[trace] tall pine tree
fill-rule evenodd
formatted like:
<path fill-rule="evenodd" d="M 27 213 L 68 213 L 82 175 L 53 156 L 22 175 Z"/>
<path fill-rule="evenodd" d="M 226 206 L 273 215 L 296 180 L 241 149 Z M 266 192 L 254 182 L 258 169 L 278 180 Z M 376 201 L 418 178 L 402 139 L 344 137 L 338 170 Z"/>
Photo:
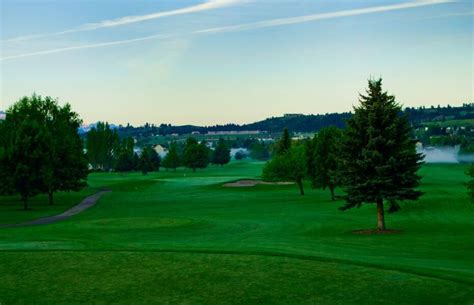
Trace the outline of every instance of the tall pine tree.
<path fill-rule="evenodd" d="M 284 128 L 282 135 L 282 136 L 278 142 L 276 143 L 275 150 L 275 154 L 278 155 L 282 155 L 289 151 L 289 150 L 291 146 L 291 139 L 290 134 L 287 128 Z"/>
<path fill-rule="evenodd" d="M 382 90 L 382 80 L 369 80 L 366 95 L 360 95 L 360 105 L 354 108 L 354 116 L 348 120 L 341 152 L 342 156 L 342 164 L 340 174 L 346 193 L 346 204 L 342 209 L 357 207 L 364 203 L 376 204 L 377 210 L 377 230 L 385 230 L 384 207 L 384 202 L 410 200 L 416 200 L 422 193 L 415 188 L 419 185 L 420 177 L 417 172 L 422 163 L 422 155 L 416 152 L 415 141 L 412 137 L 412 129 L 406 116 L 401 115 L 401 106 L 395 101 L 395 97 Z"/>

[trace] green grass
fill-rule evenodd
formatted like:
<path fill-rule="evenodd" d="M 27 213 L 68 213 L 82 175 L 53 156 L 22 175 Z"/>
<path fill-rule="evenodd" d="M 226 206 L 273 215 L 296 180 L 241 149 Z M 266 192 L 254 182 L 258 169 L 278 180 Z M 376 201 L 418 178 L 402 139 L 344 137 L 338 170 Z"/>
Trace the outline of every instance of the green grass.
<path fill-rule="evenodd" d="M 472 304 L 474 300 L 474 204 L 468 201 L 465 188 L 465 165 L 425 165 L 420 173 L 425 177 L 421 189 L 427 193 L 417 202 L 402 203 L 402 212 L 386 215 L 388 228 L 402 229 L 403 233 L 391 235 L 355 235 L 352 230 L 376 227 L 375 207 L 369 205 L 343 212 L 337 209 L 343 202 L 330 202 L 328 192 L 307 189 L 307 196 L 299 196 L 296 185 L 260 185 L 249 188 L 223 188 L 222 183 L 243 178 L 258 178 L 263 163 L 234 162 L 225 168 L 212 167 L 194 174 L 185 171 L 152 173 L 147 176 L 139 174 L 92 174 L 89 180 L 90 188 L 79 194 L 64 194 L 62 199 L 69 205 L 73 197 L 84 196 L 94 188 L 106 187 L 111 189 L 96 206 L 63 222 L 43 226 L 0 229 L 0 304 L 151 304 L 451 304 Z M 29 212 L 17 211 L 21 204 L 10 197 L 0 198 L 1 222 L 10 223 L 26 219 L 29 213 L 38 213 L 42 199 L 32 203 L 34 210 Z"/>

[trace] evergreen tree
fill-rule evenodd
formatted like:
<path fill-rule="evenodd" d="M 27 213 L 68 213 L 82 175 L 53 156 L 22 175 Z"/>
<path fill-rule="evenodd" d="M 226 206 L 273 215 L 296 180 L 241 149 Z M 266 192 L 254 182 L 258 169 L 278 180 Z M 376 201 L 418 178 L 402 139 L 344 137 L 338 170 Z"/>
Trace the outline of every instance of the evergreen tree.
<path fill-rule="evenodd" d="M 340 146 L 342 138 L 342 134 L 341 130 L 335 127 L 327 127 L 320 130 L 317 135 L 315 135 L 312 141 L 308 142 L 307 157 L 307 161 L 308 175 L 312 183 L 312 188 L 320 188 L 324 189 L 329 188 L 331 194 L 331 198 L 334 202 L 335 198 L 334 190 L 338 183 L 337 174 L 338 164 L 338 160 L 340 153 Z"/>
<path fill-rule="evenodd" d="M 275 153 L 276 155 L 280 155 L 284 154 L 290 149 L 291 145 L 291 139 L 290 134 L 287 128 L 284 128 L 282 135 L 282 136 L 278 142 L 276 144 L 275 149 Z"/>
<path fill-rule="evenodd" d="M 412 138 L 412 130 L 407 118 L 401 114 L 401 106 L 395 102 L 395 98 L 382 90 L 382 79 L 369 81 L 366 95 L 360 95 L 360 106 L 354 108 L 354 116 L 347 121 L 347 126 L 341 151 L 342 157 L 340 176 L 346 192 L 346 204 L 342 209 L 357 207 L 364 203 L 376 204 L 378 222 L 376 227 L 380 230 L 385 230 L 384 209 L 384 201 L 416 200 L 422 193 L 414 188 L 419 186 L 420 177 L 417 172 L 422 162 L 422 155 L 416 152 L 415 142 Z"/>
<path fill-rule="evenodd" d="M 167 169 L 173 169 L 175 172 L 177 167 L 179 167 L 180 163 L 180 158 L 178 153 L 177 144 L 174 140 L 170 145 L 169 150 L 166 156 L 164 157 L 163 162 L 163 166 Z"/>
<path fill-rule="evenodd" d="M 216 147 L 212 155 L 212 163 L 215 164 L 221 165 L 221 167 L 230 162 L 230 150 L 227 146 L 224 140 L 225 139 L 220 138 Z"/>
<path fill-rule="evenodd" d="M 283 181 L 288 180 L 293 181 L 297 184 L 301 195 L 304 195 L 303 179 L 305 176 L 307 170 L 305 161 L 306 151 L 305 145 L 301 144 L 292 146 L 288 151 L 282 154 L 274 156 L 264 167 L 262 175 L 264 180 L 269 181 Z"/>

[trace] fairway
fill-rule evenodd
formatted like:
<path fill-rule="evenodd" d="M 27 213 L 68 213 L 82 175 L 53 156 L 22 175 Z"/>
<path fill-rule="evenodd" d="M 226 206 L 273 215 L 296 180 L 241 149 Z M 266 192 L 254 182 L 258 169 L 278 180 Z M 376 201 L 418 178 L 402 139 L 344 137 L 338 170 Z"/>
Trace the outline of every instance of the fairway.
<path fill-rule="evenodd" d="M 337 209 L 344 203 L 331 201 L 329 191 L 313 190 L 306 184 L 306 196 L 300 196 L 296 185 L 257 185 L 249 187 L 222 187 L 226 183 L 242 179 L 258 179 L 264 164 L 260 162 L 233 162 L 223 168 L 215 166 L 192 173 L 181 168 L 174 172 L 120 174 L 116 173 L 90 174 L 88 188 L 78 193 L 62 193 L 57 196 L 56 206 L 44 210 L 47 198 L 40 196 L 31 202 L 32 211 L 23 212 L 17 197 L 0 197 L 0 224 L 16 223 L 62 212 L 100 189 L 110 189 L 96 205 L 81 213 L 61 222 L 46 225 L 16 228 L 0 228 L 0 304 L 252 304 L 474 304 L 474 206 L 467 197 L 464 186 L 466 165 L 424 165 L 420 173 L 423 177 L 421 189 L 426 193 L 419 201 L 402 203 L 402 211 L 386 216 L 388 229 L 401 229 L 399 234 L 376 235 L 353 234 L 353 230 L 374 228 L 376 224 L 376 207 L 369 205 L 343 212 Z"/>

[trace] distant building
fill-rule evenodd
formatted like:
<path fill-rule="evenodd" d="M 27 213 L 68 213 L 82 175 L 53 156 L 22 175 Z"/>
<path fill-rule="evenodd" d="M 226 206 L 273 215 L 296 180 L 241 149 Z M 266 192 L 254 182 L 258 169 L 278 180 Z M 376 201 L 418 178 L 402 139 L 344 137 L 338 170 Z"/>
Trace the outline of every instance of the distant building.
<path fill-rule="evenodd" d="M 6 116 L 5 112 L 1 111 L 0 112 L 0 120 L 5 120 Z"/>
<path fill-rule="evenodd" d="M 164 156 L 167 154 L 168 150 L 161 145 L 157 144 L 159 145 L 155 145 L 153 148 L 156 152 L 159 155 L 163 157 Z"/>
<path fill-rule="evenodd" d="M 266 133 L 258 130 L 250 130 L 248 131 L 210 131 L 206 134 L 211 135 L 254 135 L 262 133 Z"/>
<path fill-rule="evenodd" d="M 194 135 L 198 135 L 201 133 L 198 131 L 194 131 L 190 134 Z"/>

